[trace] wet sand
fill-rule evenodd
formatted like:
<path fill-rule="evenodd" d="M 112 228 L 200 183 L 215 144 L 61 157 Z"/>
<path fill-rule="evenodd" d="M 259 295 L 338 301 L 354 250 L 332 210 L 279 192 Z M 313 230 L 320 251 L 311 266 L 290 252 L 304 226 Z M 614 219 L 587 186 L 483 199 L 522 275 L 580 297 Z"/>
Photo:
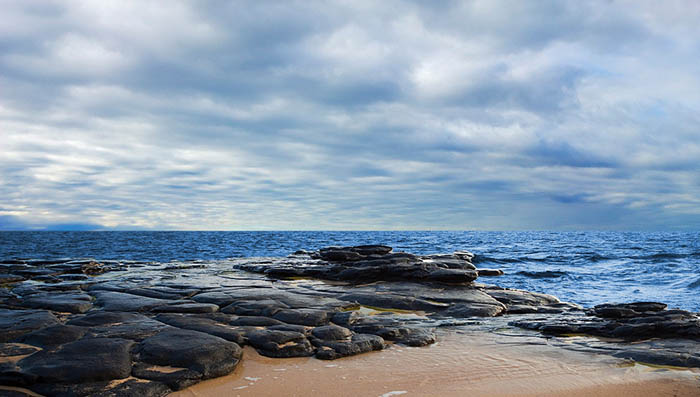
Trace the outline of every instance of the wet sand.
<path fill-rule="evenodd" d="M 386 350 L 332 361 L 325 361 L 309 358 L 274 359 L 261 356 L 248 346 L 244 350 L 244 359 L 232 375 L 203 382 L 169 396 L 175 397 L 244 396 L 450 396 L 621 396 L 700 396 L 700 371 L 657 368 L 628 362 L 606 356 L 576 352 L 548 345 L 543 338 L 504 336 L 479 332 L 460 333 L 452 331 L 442 331 L 437 344 L 423 348 L 393 346 Z"/>

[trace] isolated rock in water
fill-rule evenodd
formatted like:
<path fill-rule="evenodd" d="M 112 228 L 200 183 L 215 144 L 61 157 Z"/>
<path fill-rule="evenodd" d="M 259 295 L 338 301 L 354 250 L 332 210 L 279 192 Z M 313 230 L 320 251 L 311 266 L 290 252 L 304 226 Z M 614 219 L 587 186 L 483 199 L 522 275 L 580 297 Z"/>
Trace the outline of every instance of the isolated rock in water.
<path fill-rule="evenodd" d="M 18 366 L 22 373 L 26 373 L 36 377 L 38 383 L 81 383 L 93 381 L 120 379 L 128 377 L 131 372 L 131 362 L 130 349 L 135 342 L 123 339 L 103 338 L 93 338 L 80 340 L 63 345 L 54 351 L 42 350 L 18 362 Z"/>

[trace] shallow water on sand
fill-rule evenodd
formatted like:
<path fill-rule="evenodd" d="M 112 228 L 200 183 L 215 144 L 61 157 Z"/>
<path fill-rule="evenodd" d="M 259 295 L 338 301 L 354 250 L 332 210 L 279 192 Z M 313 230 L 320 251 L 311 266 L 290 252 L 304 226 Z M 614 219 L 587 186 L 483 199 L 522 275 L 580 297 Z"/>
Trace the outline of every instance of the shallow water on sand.
<path fill-rule="evenodd" d="M 273 359 L 261 356 L 249 347 L 245 348 L 244 359 L 234 373 L 228 376 L 207 381 L 171 395 L 171 397 L 242 396 L 307 396 L 314 395 L 359 396 L 437 395 L 442 396 L 506 396 L 613 395 L 700 396 L 700 373 L 684 370 L 670 370 L 630 364 L 622 360 L 576 352 L 547 345 L 546 341 L 540 338 L 523 337 L 518 340 L 490 333 L 441 331 L 438 344 L 423 348 L 393 346 L 386 350 L 332 361 L 324 361 L 311 358 Z"/>

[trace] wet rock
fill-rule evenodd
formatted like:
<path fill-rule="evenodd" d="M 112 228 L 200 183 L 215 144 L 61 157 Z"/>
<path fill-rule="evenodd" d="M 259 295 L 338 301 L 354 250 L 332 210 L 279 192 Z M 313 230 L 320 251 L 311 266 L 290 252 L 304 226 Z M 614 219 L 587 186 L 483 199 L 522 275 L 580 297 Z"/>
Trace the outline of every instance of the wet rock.
<path fill-rule="evenodd" d="M 173 390 L 180 390 L 196 383 L 202 380 L 202 373 L 186 368 L 179 368 L 167 366 L 160 366 L 143 363 L 137 363 L 133 366 L 132 373 L 135 377 L 159 382 L 164 384 Z"/>
<path fill-rule="evenodd" d="M 92 397 L 113 397 L 122 396 L 155 397 L 162 397 L 170 394 L 172 390 L 162 383 L 130 377 L 122 380 L 114 381 L 91 382 L 76 384 L 38 384 L 32 386 L 32 390 L 43 395 L 51 396 Z"/>
<path fill-rule="evenodd" d="M 42 349 L 35 346 L 19 343 L 0 343 L 0 357 L 4 358 L 9 357 L 18 356 L 22 356 L 32 354 Z"/>
<path fill-rule="evenodd" d="M 436 337 L 432 329 L 420 327 L 412 327 L 405 324 L 400 318 L 391 313 L 387 313 L 382 315 L 366 316 L 360 316 L 356 318 L 351 323 L 347 325 L 353 332 L 360 334 L 371 334 L 379 336 L 383 339 L 411 346 L 425 346 L 436 342 Z"/>
<path fill-rule="evenodd" d="M 293 324 L 287 324 L 281 323 L 283 324 L 268 326 L 265 328 L 269 330 L 288 331 L 300 333 L 308 337 L 314 328 L 306 326 Z"/>
<path fill-rule="evenodd" d="M 134 342 L 123 339 L 101 338 L 81 340 L 64 344 L 54 351 L 43 350 L 21 360 L 17 364 L 21 372 L 34 376 L 39 383 L 80 383 L 104 380 L 120 379 L 128 377 L 131 372 L 131 362 L 130 349 Z"/>
<path fill-rule="evenodd" d="M 0 274 L 0 284 L 7 284 L 19 282 L 24 281 L 26 278 L 22 276 L 13 274 Z"/>
<path fill-rule="evenodd" d="M 504 313 L 505 309 L 504 305 L 496 305 L 476 303 L 471 303 L 469 304 L 456 304 L 452 305 L 446 310 L 440 313 L 440 315 L 450 317 L 458 318 L 481 317 L 493 317 Z"/>
<path fill-rule="evenodd" d="M 22 336 L 35 330 L 60 323 L 58 319 L 51 312 L 43 310 L 14 310 L 0 309 L 0 343 L 8 342 L 16 340 Z"/>
<path fill-rule="evenodd" d="M 636 303 L 612 304 L 604 304 L 595 306 L 593 309 L 594 314 L 599 317 L 608 318 L 621 318 L 638 317 L 647 312 L 659 312 L 667 308 L 666 304 L 654 302 L 634 302 Z"/>
<path fill-rule="evenodd" d="M 83 337 L 87 331 L 85 328 L 71 325 L 56 324 L 51 326 L 40 329 L 27 334 L 22 338 L 22 342 L 25 343 L 45 348 L 60 345 L 66 343 L 75 341 Z"/>
<path fill-rule="evenodd" d="M 265 356 L 281 358 L 292 357 L 301 357 L 313 355 L 315 350 L 303 333 L 296 332 L 273 330 L 258 330 L 248 334 L 248 341 L 259 353 Z"/>
<path fill-rule="evenodd" d="M 367 306 L 388 309 L 408 310 L 419 311 L 439 311 L 448 308 L 449 304 L 428 301 L 423 299 L 407 296 L 384 293 L 361 293 L 350 293 L 339 296 L 338 299 L 355 302 Z"/>
<path fill-rule="evenodd" d="M 281 310 L 290 308 L 289 306 L 276 300 L 266 299 L 260 300 L 237 301 L 221 309 L 223 313 L 235 314 L 243 316 L 272 316 Z"/>
<path fill-rule="evenodd" d="M 309 326 L 319 326 L 328 323 L 329 319 L 328 312 L 323 310 L 309 309 L 283 309 L 274 314 L 274 318 L 285 323 Z"/>
<path fill-rule="evenodd" d="M 155 317 L 155 320 L 174 327 L 201 332 L 221 338 L 241 345 L 245 343 L 245 331 L 237 327 L 233 327 L 208 318 L 183 315 L 179 314 L 162 314 Z"/>
<path fill-rule="evenodd" d="M 319 250 L 320 257 L 325 260 L 334 262 L 349 261 L 354 261 L 362 259 L 364 257 L 359 253 L 351 250 L 351 248 L 333 247 L 325 248 Z"/>
<path fill-rule="evenodd" d="M 137 312 L 148 311 L 156 307 L 167 305 L 170 301 L 161 299 L 139 296 L 120 292 L 102 291 L 94 291 L 93 293 L 97 298 L 96 303 L 98 306 L 102 306 L 103 310 L 110 311 Z"/>
<path fill-rule="evenodd" d="M 205 292 L 196 295 L 192 297 L 192 300 L 202 303 L 210 303 L 215 304 L 221 307 L 227 306 L 231 304 L 235 299 L 230 295 L 226 293 L 220 292 Z"/>
<path fill-rule="evenodd" d="M 43 293 L 29 296 L 22 301 L 22 306 L 29 308 L 42 309 L 46 309 L 58 312 L 80 313 L 84 313 L 92 308 L 92 299 L 90 295 L 79 293 Z"/>
<path fill-rule="evenodd" d="M 143 319 L 101 325 L 90 327 L 85 337 L 98 338 L 110 337 L 113 338 L 121 338 L 139 341 L 154 335 L 168 328 L 168 326 L 160 322 L 146 317 L 141 318 Z"/>
<path fill-rule="evenodd" d="M 494 269 L 479 268 L 477 271 L 479 277 L 495 277 L 500 276 L 504 274 L 503 270 L 499 269 Z"/>
<path fill-rule="evenodd" d="M 344 340 L 323 340 L 317 339 L 313 341 L 318 348 L 315 355 L 316 358 L 326 360 L 333 360 L 338 358 L 351 356 L 385 348 L 384 340 L 380 337 L 375 335 L 366 335 L 358 334 Z"/>
<path fill-rule="evenodd" d="M 350 338 L 352 336 L 352 332 L 348 329 L 340 326 L 334 325 L 327 325 L 314 328 L 311 333 L 313 337 L 322 340 L 341 340 Z"/>
<path fill-rule="evenodd" d="M 433 282 L 454 283 L 469 283 L 473 281 L 478 277 L 478 273 L 472 270 L 452 269 L 438 269 L 428 273 L 425 277 L 425 280 Z"/>
<path fill-rule="evenodd" d="M 119 323 L 123 323 L 143 321 L 149 320 L 149 318 L 141 314 L 120 312 L 93 311 L 83 316 L 78 316 L 68 320 L 66 324 L 86 327 L 100 325 L 105 325 Z"/>
<path fill-rule="evenodd" d="M 267 317 L 259 316 L 240 316 L 230 322 L 231 325 L 244 326 L 268 326 L 281 325 L 285 323 L 276 319 Z"/>
<path fill-rule="evenodd" d="M 205 303 L 179 302 L 168 305 L 154 307 L 151 311 L 158 313 L 211 313 L 215 312 L 219 310 L 219 306 L 213 304 Z"/>
<path fill-rule="evenodd" d="M 190 330 L 176 329 L 174 330 L 167 330 L 146 339 L 140 345 L 138 351 L 140 361 L 151 364 L 165 366 L 186 368 L 200 374 L 202 380 L 225 375 L 233 371 L 241 357 L 242 351 L 238 344 L 204 333 Z"/>

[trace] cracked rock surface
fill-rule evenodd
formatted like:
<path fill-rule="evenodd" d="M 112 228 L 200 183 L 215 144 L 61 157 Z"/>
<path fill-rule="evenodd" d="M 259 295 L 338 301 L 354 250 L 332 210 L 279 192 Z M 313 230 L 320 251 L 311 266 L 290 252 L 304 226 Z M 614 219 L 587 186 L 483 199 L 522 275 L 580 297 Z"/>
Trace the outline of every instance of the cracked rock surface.
<path fill-rule="evenodd" d="M 464 250 L 450 254 L 418 255 L 394 251 L 383 244 L 349 247 L 331 247 L 313 251 L 299 251 L 285 258 L 253 258 L 206 262 L 147 263 L 130 261 L 60 260 L 23 260 L 8 258 L 0 263 L 0 385 L 21 387 L 43 395 L 101 396 L 162 396 L 201 381 L 231 373 L 242 359 L 242 346 L 250 345 L 263 355 L 276 358 L 314 356 L 325 361 L 383 349 L 393 343 L 422 347 L 436 342 L 434 329 L 439 326 L 511 327 L 551 338 L 584 334 L 610 338 L 614 341 L 590 339 L 562 345 L 581 350 L 669 365 L 700 366 L 698 314 L 668 308 L 654 302 L 597 306 L 587 310 L 549 295 L 497 287 L 476 282 L 477 277 L 503 274 L 497 269 L 477 269 L 472 262 L 474 255 Z"/>

